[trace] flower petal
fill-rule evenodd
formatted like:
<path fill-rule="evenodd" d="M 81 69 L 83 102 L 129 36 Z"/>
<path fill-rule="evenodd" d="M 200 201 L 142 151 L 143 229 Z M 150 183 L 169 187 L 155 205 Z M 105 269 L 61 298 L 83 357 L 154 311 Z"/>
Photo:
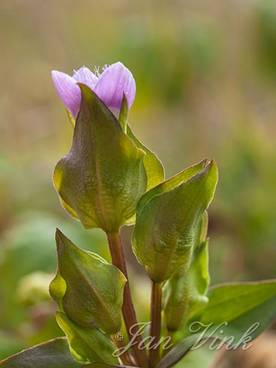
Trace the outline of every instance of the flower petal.
<path fill-rule="evenodd" d="M 120 110 L 123 98 L 123 94 L 125 94 L 128 104 L 129 109 L 134 101 L 136 90 L 136 86 L 134 78 L 131 72 L 121 63 L 117 62 L 118 63 L 113 64 L 106 68 L 100 76 L 96 85 L 94 91 L 98 96 L 108 107 Z"/>
<path fill-rule="evenodd" d="M 81 94 L 79 86 L 76 84 L 76 80 L 66 74 L 62 72 L 56 71 L 52 71 L 52 79 L 57 92 L 64 104 L 70 111 L 75 118 L 79 110 L 81 99 Z"/>
<path fill-rule="evenodd" d="M 90 88 L 93 89 L 95 86 L 98 80 L 98 78 L 89 68 L 85 67 L 82 67 L 75 71 L 74 70 L 73 78 L 78 82 L 82 83 L 86 85 Z"/>

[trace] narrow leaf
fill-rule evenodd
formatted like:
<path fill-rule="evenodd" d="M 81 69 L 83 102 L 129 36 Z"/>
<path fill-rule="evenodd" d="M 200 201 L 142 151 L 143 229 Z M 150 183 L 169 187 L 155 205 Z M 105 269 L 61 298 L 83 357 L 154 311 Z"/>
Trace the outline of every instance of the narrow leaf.
<path fill-rule="evenodd" d="M 223 336 L 233 338 L 233 344 L 240 345 L 244 343 L 243 337 L 249 336 L 252 340 L 267 328 L 272 321 L 276 318 L 276 280 L 268 280 L 268 281 L 233 284 L 226 284 L 217 286 L 211 289 L 208 294 L 209 302 L 198 319 L 199 323 L 202 324 L 202 330 L 206 330 L 206 326 L 210 327 L 207 333 L 213 333 L 214 336 Z"/>
<path fill-rule="evenodd" d="M 72 357 L 69 350 L 67 342 L 65 338 L 56 338 L 45 343 L 38 345 L 14 355 L 0 362 L 0 367 L 3 368 L 70 368 L 77 368 L 84 367 L 84 365 L 77 363 Z"/>
<path fill-rule="evenodd" d="M 205 307 L 208 302 L 208 298 L 206 295 L 209 284 L 209 274 L 208 245 L 208 241 L 205 241 L 195 248 L 193 259 L 191 264 L 187 272 L 180 272 L 173 276 L 167 283 L 165 287 L 165 313 L 167 330 L 174 331 L 179 329 L 181 325 L 188 321 L 192 317 Z"/>
<path fill-rule="evenodd" d="M 179 343 L 173 348 L 171 350 L 168 354 L 163 357 L 157 365 L 156 368 L 169 368 L 173 366 L 179 362 L 179 361 L 185 357 L 185 356 L 191 349 L 197 340 L 199 336 L 198 335 L 194 335 L 188 337 Z"/>
<path fill-rule="evenodd" d="M 150 150 L 140 141 L 138 139 L 134 134 L 131 129 L 130 126 L 127 126 L 127 133 L 128 135 L 139 149 L 141 149 L 145 154 L 143 160 L 146 173 L 147 177 L 147 190 L 151 189 L 159 184 L 164 181 L 164 168 L 161 162 L 155 154 Z"/>

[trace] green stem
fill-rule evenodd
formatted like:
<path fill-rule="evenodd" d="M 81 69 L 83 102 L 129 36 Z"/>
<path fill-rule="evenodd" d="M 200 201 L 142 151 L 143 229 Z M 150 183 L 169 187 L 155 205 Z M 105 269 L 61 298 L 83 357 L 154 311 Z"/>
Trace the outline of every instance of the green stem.
<path fill-rule="evenodd" d="M 151 306 L 151 324 L 150 335 L 153 339 L 154 337 L 149 354 L 150 366 L 151 368 L 155 367 L 158 362 L 160 358 L 160 348 L 161 326 L 161 314 L 162 292 L 162 287 L 161 283 L 152 282 Z"/>
<path fill-rule="evenodd" d="M 125 323 L 129 338 L 133 343 L 132 345 L 135 358 L 140 367 L 144 368 L 148 368 L 148 360 L 146 352 L 143 348 L 143 344 L 141 336 L 136 336 L 133 341 L 133 335 L 135 335 L 139 329 L 137 322 L 136 312 L 135 311 L 132 300 L 126 263 L 122 244 L 119 232 L 114 233 L 107 233 L 110 251 L 112 259 L 112 263 L 122 271 L 125 276 L 127 280 L 124 291 L 123 314 Z"/>

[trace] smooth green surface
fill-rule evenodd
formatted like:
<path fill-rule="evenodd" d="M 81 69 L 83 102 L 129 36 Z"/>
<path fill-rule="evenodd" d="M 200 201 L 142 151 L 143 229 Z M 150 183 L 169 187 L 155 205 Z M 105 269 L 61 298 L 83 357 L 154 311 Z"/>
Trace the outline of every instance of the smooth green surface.
<path fill-rule="evenodd" d="M 148 192 L 143 196 L 138 204 L 136 222 L 133 235 L 133 249 L 139 261 L 145 268 L 151 279 L 157 282 L 161 282 L 168 279 L 182 267 L 184 266 L 188 267 L 191 259 L 192 251 L 192 247 L 197 233 L 196 229 L 202 215 L 209 205 L 213 198 L 218 178 L 218 172 L 216 164 L 213 162 L 208 163 L 205 161 L 184 171 Z"/>
<path fill-rule="evenodd" d="M 197 335 L 193 335 L 188 337 L 181 342 L 176 345 L 169 351 L 165 357 L 161 359 L 156 368 L 169 368 L 173 366 L 178 363 L 181 359 L 183 359 L 193 346 L 196 341 L 198 337 Z"/>
<path fill-rule="evenodd" d="M 123 293 L 125 282 L 125 277 L 116 267 L 106 262 L 96 254 L 82 250 L 75 245 L 57 229 L 56 237 L 58 256 L 58 275 L 54 280 L 50 288 L 51 294 L 58 303 L 62 311 L 64 311 L 71 320 L 81 327 L 86 327 L 99 328 L 109 334 L 113 334 L 119 331 L 121 326 L 121 309 L 123 301 Z"/>
<path fill-rule="evenodd" d="M 207 160 L 202 160 L 202 161 L 185 169 L 177 174 L 161 183 L 153 188 L 142 196 L 138 203 L 137 207 L 137 211 L 140 212 L 147 203 L 156 196 L 165 193 L 186 182 L 199 172 L 206 167 Z"/>
<path fill-rule="evenodd" d="M 165 289 L 165 315 L 167 328 L 172 331 L 177 330 L 183 322 L 188 320 L 208 303 L 208 299 L 206 295 L 210 280 L 208 265 L 209 260 L 208 253 L 208 241 L 205 241 L 195 249 L 195 253 L 191 264 L 188 271 L 174 275 L 167 283 Z"/>
<path fill-rule="evenodd" d="M 209 332 L 214 331 L 214 336 L 227 337 L 234 337 L 234 343 L 243 343 L 242 338 L 248 332 L 252 339 L 256 337 L 267 328 L 276 317 L 276 280 L 269 280 L 269 281 L 234 284 L 228 284 L 222 285 L 212 288 L 208 294 L 209 302 L 206 308 L 198 320 L 205 326 L 210 325 Z M 217 326 L 222 328 L 216 329 Z M 256 328 L 253 327 L 257 323 Z"/>
<path fill-rule="evenodd" d="M 73 360 L 69 351 L 68 344 L 65 338 L 58 338 L 48 342 L 35 346 L 29 349 L 23 351 L 7 359 L 0 362 L 0 367 L 3 368 L 76 368 L 85 367 L 81 364 L 80 364 Z"/>
<path fill-rule="evenodd" d="M 197 350 L 191 351 L 182 359 L 175 365 L 174 364 L 174 368 L 208 368 L 212 366 L 211 364 L 214 359 L 216 352 L 209 350 L 211 349 L 206 348 L 202 348 Z"/>
<path fill-rule="evenodd" d="M 164 178 L 164 168 L 161 162 L 156 155 L 143 144 L 134 134 L 129 125 L 127 127 L 127 132 L 128 136 L 132 139 L 136 146 L 144 151 L 145 155 L 143 159 L 147 177 L 147 190 L 149 190 L 163 182 Z"/>
<path fill-rule="evenodd" d="M 76 121 L 72 146 L 70 152 L 58 162 L 54 174 L 54 184 L 61 198 L 62 204 L 71 215 L 79 219 L 86 228 L 99 227 L 110 232 L 115 231 L 129 220 L 134 214 L 137 202 L 146 189 L 147 185 L 147 178 L 143 162 L 144 152 L 136 147 L 132 140 L 124 133 L 119 122 L 115 117 L 88 87 L 81 85 L 82 99 L 80 111 Z"/>
<path fill-rule="evenodd" d="M 128 105 L 127 100 L 125 94 L 123 94 L 123 100 L 122 98 L 121 108 L 119 114 L 118 120 L 121 126 L 124 133 L 128 132 L 127 131 L 127 126 L 128 110 Z"/>
<path fill-rule="evenodd" d="M 79 327 L 69 320 L 64 313 L 59 312 L 56 317 L 59 325 L 66 335 L 70 344 L 70 348 L 71 352 L 75 359 L 83 363 L 92 362 L 111 364 L 118 364 L 118 360 L 112 356 L 113 351 L 116 349 L 109 338 L 97 329 L 88 328 L 84 329 Z"/>

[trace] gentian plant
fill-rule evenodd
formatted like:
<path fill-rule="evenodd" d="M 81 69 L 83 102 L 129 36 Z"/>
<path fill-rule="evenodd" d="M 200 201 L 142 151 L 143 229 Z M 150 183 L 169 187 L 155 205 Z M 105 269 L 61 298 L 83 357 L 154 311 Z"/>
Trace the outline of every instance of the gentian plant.
<path fill-rule="evenodd" d="M 46 368 L 113 367 L 169 368 L 181 361 L 185 368 L 185 357 L 189 351 L 198 348 L 211 339 L 218 350 L 223 345 L 230 349 L 243 347 L 254 339 L 269 325 L 276 315 L 276 280 L 269 281 L 225 284 L 209 287 L 208 254 L 208 208 L 213 199 L 218 179 L 218 168 L 214 161 L 206 159 L 185 169 L 171 178 L 165 179 L 163 167 L 157 156 L 135 137 L 128 123 L 128 113 L 135 99 L 136 85 L 131 72 L 121 63 L 116 63 L 94 73 L 84 66 L 73 73 L 72 77 L 61 72 L 52 71 L 54 85 L 68 112 L 74 131 L 71 149 L 56 165 L 53 180 L 62 205 L 71 216 L 80 221 L 85 229 L 99 228 L 105 231 L 112 261 L 112 265 L 97 254 L 81 249 L 63 234 L 60 230 L 56 230 L 56 240 L 58 265 L 56 274 L 50 286 L 50 293 L 57 306 L 56 320 L 66 337 L 57 338 L 24 351 L 1 362 L 0 366 L 4 368 Z M 120 235 L 121 226 L 134 225 L 132 239 L 133 252 L 151 280 L 152 289 L 150 310 L 151 316 L 150 321 L 138 321 L 132 299 L 123 244 Z"/>

